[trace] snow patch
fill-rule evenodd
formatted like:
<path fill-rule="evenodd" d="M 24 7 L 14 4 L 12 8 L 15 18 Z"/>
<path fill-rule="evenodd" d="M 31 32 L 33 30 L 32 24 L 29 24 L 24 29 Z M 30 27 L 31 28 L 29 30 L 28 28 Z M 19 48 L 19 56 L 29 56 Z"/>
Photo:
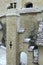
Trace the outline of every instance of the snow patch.
<path fill-rule="evenodd" d="M 5 50 L 4 46 L 0 46 L 0 65 L 6 65 L 6 48 Z"/>

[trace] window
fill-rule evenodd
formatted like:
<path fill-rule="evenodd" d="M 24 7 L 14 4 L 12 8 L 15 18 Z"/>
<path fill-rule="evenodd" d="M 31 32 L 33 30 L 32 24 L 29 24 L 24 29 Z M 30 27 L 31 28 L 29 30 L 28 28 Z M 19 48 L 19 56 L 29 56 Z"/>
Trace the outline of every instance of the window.
<path fill-rule="evenodd" d="M 32 8 L 33 6 L 34 5 L 30 2 L 28 3 L 26 3 L 25 7 L 28 8 Z"/>

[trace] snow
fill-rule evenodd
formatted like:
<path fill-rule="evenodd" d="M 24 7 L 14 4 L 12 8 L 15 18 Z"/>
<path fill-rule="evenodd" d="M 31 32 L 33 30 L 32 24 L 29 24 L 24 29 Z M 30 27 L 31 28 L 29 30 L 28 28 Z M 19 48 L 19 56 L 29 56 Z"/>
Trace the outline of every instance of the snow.
<path fill-rule="evenodd" d="M 20 65 L 27 65 L 27 54 L 24 52 L 22 52 L 20 56 L 20 61 L 22 64 Z"/>
<path fill-rule="evenodd" d="M 18 33 L 22 33 L 26 30 L 24 28 L 20 28 L 18 31 Z"/>
<path fill-rule="evenodd" d="M 6 65 L 6 48 L 2 46 L 0 46 L 0 65 Z"/>
<path fill-rule="evenodd" d="M 30 38 L 25 38 L 24 41 L 26 43 L 28 43 L 30 40 Z"/>
<path fill-rule="evenodd" d="M 37 45 L 39 45 L 43 46 L 43 21 L 39 23 L 38 35 L 36 42 Z"/>
<path fill-rule="evenodd" d="M 40 12 L 42 11 L 38 8 L 23 8 L 18 11 L 21 13 L 31 13 L 34 12 L 32 13 L 36 12 Z"/>
<path fill-rule="evenodd" d="M 28 49 L 28 51 L 33 51 L 34 47 L 35 46 L 30 46 Z"/>

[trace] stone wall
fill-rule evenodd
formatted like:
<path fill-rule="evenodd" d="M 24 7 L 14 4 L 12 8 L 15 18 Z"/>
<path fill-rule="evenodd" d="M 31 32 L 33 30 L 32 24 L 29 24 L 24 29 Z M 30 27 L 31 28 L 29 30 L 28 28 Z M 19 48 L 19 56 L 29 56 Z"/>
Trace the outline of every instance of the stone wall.
<path fill-rule="evenodd" d="M 41 16 L 42 18 L 43 19 L 42 15 L 43 16 L 40 12 L 40 14 L 38 13 L 39 14 L 35 13 L 29 13 L 31 14 L 27 13 L 29 14 L 21 14 L 20 16 L 20 20 L 18 23 L 18 18 L 16 14 L 16 16 L 14 15 L 6 16 L 6 17 L 1 19 L 2 23 L 6 23 L 6 45 L 7 51 L 6 49 L 7 55 L 6 54 L 7 58 L 6 56 L 7 60 L 7 65 L 13 65 L 11 64 L 15 65 L 19 65 L 20 61 L 20 53 L 23 52 L 27 53 L 27 58 L 28 56 L 27 61 L 27 65 L 30 64 L 28 65 L 33 65 L 33 52 L 30 52 L 28 51 L 29 43 L 24 43 L 24 39 L 30 37 L 28 36 L 32 33 L 31 32 L 34 28 L 35 26 L 35 33 L 37 33 L 38 25 L 38 24 L 40 21 Z M 20 26 L 18 28 L 21 29 L 19 28 L 24 28 L 25 31 L 21 34 L 20 32 L 20 35 L 17 31 L 17 27 L 19 25 L 17 25 L 19 22 Z M 40 61 L 40 57 L 39 56 L 39 61 Z M 9 13 L 8 12 L 8 14 L 9 14 Z M 39 50 L 39 52 L 40 52 L 40 51 Z M 42 62 L 40 62 L 40 63 L 41 63 Z"/>
<path fill-rule="evenodd" d="M 30 43 L 24 43 L 24 39 L 29 37 L 29 34 L 30 36 L 32 29 L 33 31 L 35 26 L 35 33 L 37 33 L 38 25 L 39 20 L 38 22 L 36 18 L 37 14 L 21 14 L 20 19 L 20 28 L 24 28 L 25 30 L 25 31 L 23 34 L 19 34 L 19 52 L 26 52 L 27 54 L 27 58 L 28 56 L 27 60 L 27 64 L 32 65 L 33 65 L 33 52 L 28 52 L 28 48 Z"/>

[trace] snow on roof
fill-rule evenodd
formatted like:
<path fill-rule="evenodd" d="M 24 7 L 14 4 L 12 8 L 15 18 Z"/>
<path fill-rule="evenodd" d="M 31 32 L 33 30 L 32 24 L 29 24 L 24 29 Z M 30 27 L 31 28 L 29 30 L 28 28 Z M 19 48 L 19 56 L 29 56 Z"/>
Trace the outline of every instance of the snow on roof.
<path fill-rule="evenodd" d="M 23 42 L 26 43 L 28 43 L 30 40 L 30 38 L 25 38 Z"/>
<path fill-rule="evenodd" d="M 17 9 L 9 9 L 5 12 L 0 14 L 0 17 L 9 16 L 15 15 L 16 16 L 20 16 L 20 15 Z"/>
<path fill-rule="evenodd" d="M 0 17 L 7 16 L 11 15 L 9 16 L 14 15 L 20 16 L 20 14 L 31 13 L 39 13 L 43 12 L 43 9 L 41 8 L 22 8 L 20 9 L 8 9 L 5 13 L 1 13 L 0 16 Z"/>
<path fill-rule="evenodd" d="M 6 16 L 5 13 L 0 13 L 0 17 L 2 17 Z"/>
<path fill-rule="evenodd" d="M 20 14 L 31 13 L 41 13 L 43 10 L 42 8 L 24 8 L 20 9 L 19 10 L 17 9 L 8 9 L 5 13 L 1 13 L 0 16 L 1 17 L 6 16 L 8 16 L 11 15 L 9 16 L 14 15 L 20 16 Z"/>
<path fill-rule="evenodd" d="M 21 14 L 22 13 L 36 13 L 41 12 L 41 10 L 37 8 L 23 8 L 19 10 Z"/>
<path fill-rule="evenodd" d="M 6 13 L 6 16 L 12 16 L 10 15 L 20 16 L 18 10 L 16 9 L 8 9 Z"/>
<path fill-rule="evenodd" d="M 33 50 L 35 46 L 30 46 L 28 49 L 28 51 L 33 51 Z"/>

